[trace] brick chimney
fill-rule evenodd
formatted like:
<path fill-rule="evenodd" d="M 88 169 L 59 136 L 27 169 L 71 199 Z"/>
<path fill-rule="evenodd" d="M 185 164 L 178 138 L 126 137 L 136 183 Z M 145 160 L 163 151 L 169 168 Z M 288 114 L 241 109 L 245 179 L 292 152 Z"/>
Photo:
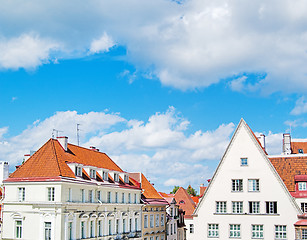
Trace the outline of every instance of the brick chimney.
<path fill-rule="evenodd" d="M 59 142 L 65 151 L 67 151 L 68 137 L 64 136 L 60 136 L 62 137 L 57 137 L 58 142 Z"/>

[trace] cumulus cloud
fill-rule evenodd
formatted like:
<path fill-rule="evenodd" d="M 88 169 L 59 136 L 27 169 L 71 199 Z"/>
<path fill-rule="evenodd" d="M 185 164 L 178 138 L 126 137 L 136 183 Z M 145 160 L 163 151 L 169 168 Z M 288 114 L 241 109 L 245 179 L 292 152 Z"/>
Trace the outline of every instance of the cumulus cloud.
<path fill-rule="evenodd" d="M 113 40 L 106 34 L 108 33 L 104 33 L 99 39 L 94 39 L 91 44 L 90 51 L 91 53 L 95 53 L 108 52 L 110 48 L 112 48 L 115 44 Z"/>
<path fill-rule="evenodd" d="M 137 119 L 125 119 L 116 113 L 94 112 L 79 114 L 75 111 L 57 112 L 48 118 L 34 122 L 18 135 L 6 138 L 5 135 L 8 131 L 8 127 L 0 128 L 0 160 L 10 162 L 11 167 L 21 163 L 23 155 L 42 146 L 52 135 L 54 129 L 61 130 L 58 135 L 65 135 L 69 137 L 69 142 L 76 144 L 76 124 L 80 123 L 81 145 L 87 147 L 92 145 L 107 153 L 122 169 L 131 172 L 143 172 L 161 190 L 166 190 L 173 184 L 185 186 L 189 184 L 196 186 L 210 178 L 212 174 L 210 166 L 214 168 L 221 157 L 229 141 L 234 128 L 232 123 L 220 125 L 217 129 L 204 131 L 200 130 L 189 134 L 189 123 L 173 106 L 164 112 L 156 113 L 143 122 Z"/>
<path fill-rule="evenodd" d="M 153 1 L 128 0 L 124 1 L 61 1 L 57 0 L 46 3 L 36 0 L 14 2 L 6 1 L 0 6 L 0 21 L 4 23 L 0 31 L 0 35 L 5 37 L 2 41 L 2 67 L 15 69 L 20 67 L 27 68 L 47 63 L 51 58 L 60 59 L 67 57 L 80 57 L 88 55 L 88 48 L 92 52 L 106 52 L 115 44 L 127 48 L 127 60 L 134 64 L 139 73 L 149 71 L 165 85 L 181 89 L 189 89 L 205 87 L 218 82 L 222 79 L 231 79 L 244 73 L 265 74 L 265 78 L 254 82 L 255 87 L 246 90 L 257 90 L 269 93 L 276 91 L 293 92 L 297 91 L 306 92 L 307 88 L 306 73 L 307 11 L 307 6 L 303 0 L 293 1 L 262 0 L 253 2 L 217 0 L 219 1 L 199 0 L 182 1 L 179 5 L 176 1 L 159 0 Z M 248 80 L 238 79 L 231 84 L 233 91 L 245 91 Z M 37 33 L 39 37 L 28 36 L 32 32 Z M 55 54 L 49 54 L 54 48 L 58 50 Z M 27 52 L 34 52 L 33 57 Z"/>
<path fill-rule="evenodd" d="M 0 39 L 0 68 L 5 69 L 17 69 L 21 68 L 30 69 L 36 68 L 36 67 L 49 62 L 51 57 L 50 54 L 51 52 L 56 50 L 59 46 L 58 44 L 47 39 L 43 39 L 36 35 L 30 34 L 24 34 L 18 37 L 7 39 Z"/>

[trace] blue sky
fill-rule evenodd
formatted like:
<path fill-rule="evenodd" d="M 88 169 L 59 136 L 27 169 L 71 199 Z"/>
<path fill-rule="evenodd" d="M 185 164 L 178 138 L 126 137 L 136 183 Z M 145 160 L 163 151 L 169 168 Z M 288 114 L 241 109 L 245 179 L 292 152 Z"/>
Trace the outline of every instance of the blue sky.
<path fill-rule="evenodd" d="M 154 182 L 158 190 L 169 191 L 173 185 L 192 185 L 197 189 L 199 184 L 210 178 L 221 157 L 240 118 L 244 118 L 256 133 L 266 133 L 269 153 L 276 154 L 281 151 L 282 134 L 290 129 L 294 138 L 307 138 L 306 120 L 307 106 L 306 94 L 307 86 L 306 76 L 307 8 L 302 0 L 294 2 L 260 1 L 249 5 L 241 1 L 204 1 L 192 0 L 179 3 L 165 0 L 149 1 L 89 1 L 86 6 L 83 1 L 42 3 L 32 0 L 27 2 L 17 1 L 8 2 L 0 6 L 0 11 L 7 13 L 0 16 L 3 27 L 0 31 L 0 144 L 1 160 L 9 161 L 12 167 L 21 162 L 24 154 L 37 149 L 51 137 L 53 128 L 63 131 L 59 134 L 67 135 L 72 143 L 76 143 L 76 124 L 81 123 L 81 144 L 86 147 L 94 145 L 109 155 L 126 171 L 142 171 Z"/>

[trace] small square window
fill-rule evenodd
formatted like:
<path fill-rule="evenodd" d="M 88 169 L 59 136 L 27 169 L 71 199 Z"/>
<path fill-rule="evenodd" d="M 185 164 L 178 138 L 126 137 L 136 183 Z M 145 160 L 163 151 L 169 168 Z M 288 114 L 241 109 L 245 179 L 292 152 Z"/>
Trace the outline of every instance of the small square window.
<path fill-rule="evenodd" d="M 298 185 L 298 189 L 299 191 L 303 191 L 307 190 L 307 187 L 306 182 L 299 182 Z"/>
<path fill-rule="evenodd" d="M 298 153 L 303 154 L 303 152 L 304 154 L 303 149 L 298 149 Z"/>
<path fill-rule="evenodd" d="M 248 166 L 248 159 L 246 158 L 241 158 L 241 166 Z"/>

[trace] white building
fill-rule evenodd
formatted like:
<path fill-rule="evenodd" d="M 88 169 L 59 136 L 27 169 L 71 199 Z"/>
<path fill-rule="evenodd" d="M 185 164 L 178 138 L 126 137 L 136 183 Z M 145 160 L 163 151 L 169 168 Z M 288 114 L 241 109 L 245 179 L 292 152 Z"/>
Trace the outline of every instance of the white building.
<path fill-rule="evenodd" d="M 105 154 L 94 148 L 88 149 L 67 143 L 67 137 L 62 137 L 57 140 L 51 139 L 38 150 L 32 156 L 4 181 L 5 189 L 5 198 L 3 204 L 3 218 L 2 239 L 47 240 L 98 239 L 141 239 L 141 212 L 142 204 L 140 204 L 141 192 L 141 187 L 129 178 L 129 174 L 125 172 L 118 166 Z"/>
<path fill-rule="evenodd" d="M 287 188 L 286 179 L 282 178 L 268 157 L 267 154 L 254 134 L 245 122 L 241 120 L 204 194 L 199 203 L 194 213 L 193 223 L 194 225 L 194 233 L 189 235 L 188 240 L 218 239 L 307 239 L 307 238 L 296 238 L 295 233 L 296 224 L 298 220 L 298 215 L 302 214 L 301 210 Z"/>

